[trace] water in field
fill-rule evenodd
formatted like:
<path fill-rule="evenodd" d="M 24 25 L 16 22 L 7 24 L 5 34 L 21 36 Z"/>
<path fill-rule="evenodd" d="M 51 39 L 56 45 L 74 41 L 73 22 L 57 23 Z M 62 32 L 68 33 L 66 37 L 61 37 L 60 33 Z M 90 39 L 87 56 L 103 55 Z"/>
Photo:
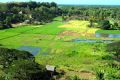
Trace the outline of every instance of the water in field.
<path fill-rule="evenodd" d="M 45 56 L 49 54 L 47 52 L 43 52 L 42 55 Z"/>
<path fill-rule="evenodd" d="M 99 39 L 99 37 L 112 38 L 120 38 L 120 34 L 106 34 L 100 33 L 96 33 L 96 37 L 98 37 Z"/>
<path fill-rule="evenodd" d="M 94 43 L 110 43 L 114 41 L 110 40 L 92 40 L 86 39 L 82 39 L 76 38 L 78 39 L 73 39 L 72 42 L 81 42 Z"/>
<path fill-rule="evenodd" d="M 22 46 L 18 48 L 18 50 L 25 51 L 27 51 L 34 55 L 34 56 L 38 53 L 40 53 L 38 52 L 42 49 L 38 47 L 28 46 Z"/>

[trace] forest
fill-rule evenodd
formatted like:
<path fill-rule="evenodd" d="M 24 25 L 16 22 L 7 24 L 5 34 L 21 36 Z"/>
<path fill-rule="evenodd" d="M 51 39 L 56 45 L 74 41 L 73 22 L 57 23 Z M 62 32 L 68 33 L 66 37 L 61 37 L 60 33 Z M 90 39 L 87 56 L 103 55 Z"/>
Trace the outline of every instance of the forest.
<path fill-rule="evenodd" d="M 25 22 L 33 24 L 43 24 L 47 22 L 49 22 L 54 18 L 58 16 L 62 16 L 63 20 L 77 19 L 82 20 L 86 20 L 90 21 L 90 27 L 94 27 L 93 22 L 96 22 L 100 24 L 102 26 L 99 26 L 100 28 L 108 30 L 118 30 L 120 29 L 119 25 L 120 25 L 119 19 L 120 21 L 120 10 L 119 6 L 112 6 L 114 7 L 108 6 L 65 6 L 57 5 L 57 4 L 53 2 L 51 3 L 45 2 L 41 3 L 33 2 L 22 2 L 20 3 L 1 3 L 0 6 L 0 21 L 1 29 L 7 28 L 11 28 L 13 26 L 10 24 L 14 23 L 12 24 L 18 23 Z M 114 21 L 113 22 L 111 25 L 110 21 Z"/>
<path fill-rule="evenodd" d="M 15 23 L 13 24 L 18 23 L 24 22 L 26 21 L 28 23 L 43 24 L 46 22 L 50 22 L 51 20 L 57 16 L 59 16 L 61 14 L 61 10 L 58 8 L 57 4 L 53 2 L 51 3 L 44 3 L 30 2 L 26 3 L 28 2 L 23 2 L 19 3 L 1 3 L 0 6 L 0 25 L 4 26 L 0 28 L 2 29 L 3 28 L 8 28 L 13 27 L 9 24 Z"/>

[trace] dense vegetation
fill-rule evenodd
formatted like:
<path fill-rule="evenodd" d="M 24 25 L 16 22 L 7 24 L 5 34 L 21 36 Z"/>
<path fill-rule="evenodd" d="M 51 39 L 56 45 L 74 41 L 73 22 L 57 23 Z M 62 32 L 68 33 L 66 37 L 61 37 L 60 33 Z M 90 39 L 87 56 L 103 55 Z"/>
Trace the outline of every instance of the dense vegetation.
<path fill-rule="evenodd" d="M 95 32 L 101 33 L 112 34 L 119 34 L 120 24 L 119 19 L 120 21 L 120 14 L 119 16 L 120 9 L 117 5 L 112 7 L 108 6 L 68 6 L 58 5 L 54 2 L 50 3 L 44 2 L 42 3 L 38 2 L 25 2 L 15 3 L 0 3 L 0 28 L 5 30 L 0 30 L 0 80 L 49 80 L 51 75 L 48 75 L 45 68 L 41 65 L 49 65 L 56 66 L 57 71 L 61 72 L 65 76 L 59 75 L 54 77 L 59 80 L 120 80 L 120 47 L 120 43 L 118 38 L 95 38 Z M 23 46 L 34 47 L 40 48 L 40 51 L 34 57 L 31 53 L 24 51 L 20 51 L 16 50 Z M 12 25 L 16 25 L 18 26 L 12 29 Z M 25 24 L 20 26 L 19 23 Z M 13 49 L 7 49 L 9 48 L 15 48 Z M 2 47 L 8 47 L 6 48 L 1 48 Z M 7 30 L 6 28 L 11 28 Z"/>
<path fill-rule="evenodd" d="M 93 23 L 95 22 L 99 23 L 99 26 L 96 26 L 102 28 L 100 29 L 111 30 L 109 29 L 115 30 L 119 30 L 120 28 L 120 21 L 119 23 L 120 17 L 120 8 L 116 6 L 111 7 L 107 6 L 76 6 L 78 7 L 70 6 L 59 6 L 55 3 L 54 2 L 50 3 L 45 2 L 41 3 L 33 2 L 22 2 L 20 3 L 1 3 L 0 6 L 0 21 L 1 29 L 4 28 L 8 28 L 12 27 L 11 24 L 12 23 L 21 23 L 26 22 L 24 23 L 44 24 L 46 22 L 50 22 L 54 17 L 58 16 L 62 16 L 63 18 L 63 20 L 77 19 L 82 20 L 88 20 L 90 23 L 89 27 L 95 27 Z"/>
<path fill-rule="evenodd" d="M 14 23 L 14 24 L 16 23 L 20 23 L 24 22 L 29 23 L 42 24 L 46 22 L 50 22 L 53 18 L 61 14 L 61 10 L 58 8 L 57 4 L 53 2 L 51 3 L 46 3 L 48 2 L 44 3 L 30 2 L 22 2 L 20 3 L 1 3 L 0 6 L 0 26 L 1 26 L 0 28 L 8 28 L 13 27 L 9 24 Z"/>
<path fill-rule="evenodd" d="M 42 80 L 40 79 L 44 80 L 45 78 L 45 68 L 43 66 L 39 65 L 36 63 L 35 63 L 33 55 L 28 52 L 23 51 L 19 51 L 14 49 L 0 48 L 0 80 L 17 80 L 15 79 L 20 80 Z"/>
<path fill-rule="evenodd" d="M 119 13 L 120 15 L 120 10 L 119 6 L 111 6 L 113 7 L 109 6 L 62 6 L 61 8 L 63 13 L 62 13 L 64 21 L 65 20 L 73 19 L 84 20 L 88 20 L 90 21 L 90 25 L 88 26 L 93 27 L 94 27 L 93 22 L 96 22 L 100 24 L 99 28 L 100 26 L 100 28 L 110 30 L 108 29 L 113 29 L 117 30 L 115 29 L 120 29 L 120 24 L 119 19 L 120 21 L 120 17 Z M 112 20 L 112 24 L 111 22 Z"/>

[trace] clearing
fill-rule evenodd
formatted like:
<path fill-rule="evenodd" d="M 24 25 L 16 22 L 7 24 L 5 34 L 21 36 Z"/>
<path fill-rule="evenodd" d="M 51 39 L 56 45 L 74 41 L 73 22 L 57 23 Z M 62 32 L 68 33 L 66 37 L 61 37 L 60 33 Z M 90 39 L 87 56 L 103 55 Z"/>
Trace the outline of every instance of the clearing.
<path fill-rule="evenodd" d="M 65 28 L 67 30 L 73 31 L 79 34 L 81 35 L 79 36 L 88 36 L 96 34 L 94 33 L 99 29 L 97 28 L 91 28 L 87 26 L 90 24 L 89 21 L 73 20 L 72 20 L 68 22 L 64 25 L 58 27 L 63 28 Z M 95 23 L 93 24 L 97 26 L 99 24 Z"/>

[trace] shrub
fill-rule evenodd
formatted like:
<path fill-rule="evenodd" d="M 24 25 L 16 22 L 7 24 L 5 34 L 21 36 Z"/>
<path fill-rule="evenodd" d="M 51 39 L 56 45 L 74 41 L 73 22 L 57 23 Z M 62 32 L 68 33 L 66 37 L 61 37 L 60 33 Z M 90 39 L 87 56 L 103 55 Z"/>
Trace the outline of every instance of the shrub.
<path fill-rule="evenodd" d="M 97 70 L 96 72 L 96 76 L 97 80 L 105 80 L 104 77 L 104 70 Z"/>
<path fill-rule="evenodd" d="M 109 30 L 111 27 L 111 25 L 109 21 L 108 20 L 104 20 L 102 21 L 101 22 L 101 28 L 105 30 Z"/>
<path fill-rule="evenodd" d="M 119 58 L 120 54 L 119 55 L 120 51 L 120 42 L 114 42 L 107 45 L 107 51 L 111 53 L 118 58 Z"/>
<path fill-rule="evenodd" d="M 45 68 L 41 66 L 40 66 L 36 63 L 30 60 L 16 60 L 18 61 L 14 61 L 8 69 L 6 69 L 6 74 L 5 78 L 8 80 L 44 80 L 45 74 Z"/>

